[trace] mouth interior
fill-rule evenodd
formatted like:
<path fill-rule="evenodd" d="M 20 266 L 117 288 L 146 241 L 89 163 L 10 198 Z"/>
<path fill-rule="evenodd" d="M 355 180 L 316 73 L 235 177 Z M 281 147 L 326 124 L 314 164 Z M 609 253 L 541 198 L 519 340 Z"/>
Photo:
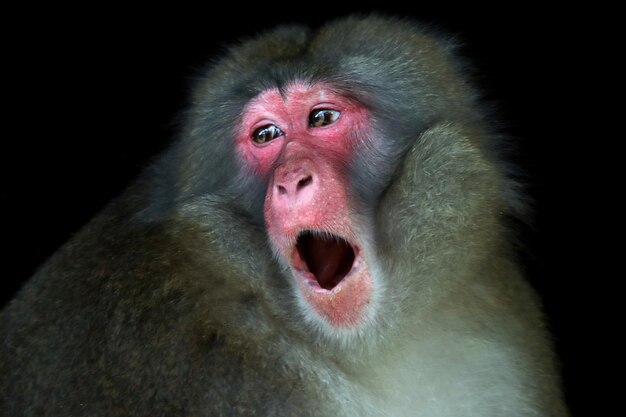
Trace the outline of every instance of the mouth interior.
<path fill-rule="evenodd" d="M 298 238 L 296 247 L 301 257 L 309 270 L 315 277 L 320 286 L 326 290 L 330 290 L 340 283 L 351 269 L 355 258 L 355 253 L 351 245 L 345 240 L 337 236 L 330 235 L 322 236 L 307 231 L 301 234 Z"/>

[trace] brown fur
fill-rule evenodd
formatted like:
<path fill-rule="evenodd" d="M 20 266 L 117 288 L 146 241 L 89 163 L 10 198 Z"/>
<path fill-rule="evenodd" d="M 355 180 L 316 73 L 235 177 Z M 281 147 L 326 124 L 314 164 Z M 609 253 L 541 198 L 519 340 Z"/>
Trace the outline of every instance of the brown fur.
<path fill-rule="evenodd" d="M 204 74 L 179 141 L 118 199 L 79 232 L 42 267 L 0 315 L 0 416 L 303 416 L 565 416 L 557 372 L 538 301 L 516 267 L 504 218 L 521 201 L 503 165 L 492 150 L 497 144 L 474 93 L 453 53 L 455 47 L 408 22 L 369 16 L 330 23 L 315 34 L 299 27 L 281 28 L 236 47 Z M 240 174 L 229 138 L 243 105 L 260 91 L 299 78 L 328 82 L 371 109 L 374 134 L 384 135 L 384 147 L 359 150 L 351 170 L 354 197 L 364 210 L 355 214 L 368 238 L 383 296 L 371 324 L 352 333 L 311 326 L 295 303 L 289 275 L 274 259 L 259 216 L 264 184 Z"/>

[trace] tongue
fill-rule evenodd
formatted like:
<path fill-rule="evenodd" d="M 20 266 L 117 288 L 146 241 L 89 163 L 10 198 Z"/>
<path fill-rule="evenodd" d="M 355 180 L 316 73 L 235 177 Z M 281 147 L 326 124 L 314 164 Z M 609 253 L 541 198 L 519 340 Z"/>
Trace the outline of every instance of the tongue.
<path fill-rule="evenodd" d="M 338 284 L 342 277 L 338 274 L 341 261 L 344 257 L 346 251 L 345 246 L 333 241 L 326 241 L 316 240 L 311 247 L 312 262 L 311 263 L 312 271 L 321 287 L 327 289 L 331 289 Z"/>
<path fill-rule="evenodd" d="M 315 276 L 320 286 L 325 289 L 333 289 L 349 271 L 352 265 L 354 258 L 350 245 L 346 242 L 342 240 L 330 239 L 322 239 L 311 237 L 302 242 L 302 254 L 310 270 Z"/>

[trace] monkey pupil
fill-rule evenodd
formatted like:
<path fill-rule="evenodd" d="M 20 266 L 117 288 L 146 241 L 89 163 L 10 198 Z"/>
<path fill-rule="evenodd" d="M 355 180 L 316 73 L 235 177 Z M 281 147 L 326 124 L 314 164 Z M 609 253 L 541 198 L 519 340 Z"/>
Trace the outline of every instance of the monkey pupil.
<path fill-rule="evenodd" d="M 325 118 L 323 113 L 324 112 L 320 111 L 313 116 L 313 119 L 312 126 L 318 127 L 322 125 Z"/>
<path fill-rule="evenodd" d="M 321 109 L 323 110 L 312 111 L 309 117 L 309 127 L 320 127 L 332 124 L 339 118 L 340 112 L 326 109 Z"/>
<path fill-rule="evenodd" d="M 257 143 L 262 144 L 273 139 L 282 135 L 282 131 L 275 125 L 267 125 L 258 128 L 253 132 L 252 139 Z"/>

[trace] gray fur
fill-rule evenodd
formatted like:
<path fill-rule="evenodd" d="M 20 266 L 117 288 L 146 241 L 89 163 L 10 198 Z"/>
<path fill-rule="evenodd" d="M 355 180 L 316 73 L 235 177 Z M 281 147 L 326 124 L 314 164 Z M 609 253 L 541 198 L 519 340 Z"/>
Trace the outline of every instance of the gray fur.
<path fill-rule="evenodd" d="M 47 262 L 0 314 L 0 416 L 154 416 L 390 416 L 565 416 L 558 374 L 538 301 L 515 264 L 504 218 L 522 204 L 515 186 L 492 151 L 498 144 L 450 43 L 407 22 L 383 17 L 351 18 L 331 23 L 314 33 L 303 27 L 284 27 L 234 47 L 200 77 L 181 135 L 164 156 Z M 233 152 L 232 135 L 245 103 L 265 88 L 282 87 L 292 81 L 324 82 L 365 104 L 373 116 L 371 134 L 383 137 L 382 145 L 359 148 L 350 168 L 353 194 L 360 208 L 358 222 L 367 241 L 381 295 L 373 319 L 357 332 L 346 333 L 312 325 L 295 302 L 287 273 L 274 258 L 266 238 L 261 214 L 265 180 L 246 177 Z"/>

